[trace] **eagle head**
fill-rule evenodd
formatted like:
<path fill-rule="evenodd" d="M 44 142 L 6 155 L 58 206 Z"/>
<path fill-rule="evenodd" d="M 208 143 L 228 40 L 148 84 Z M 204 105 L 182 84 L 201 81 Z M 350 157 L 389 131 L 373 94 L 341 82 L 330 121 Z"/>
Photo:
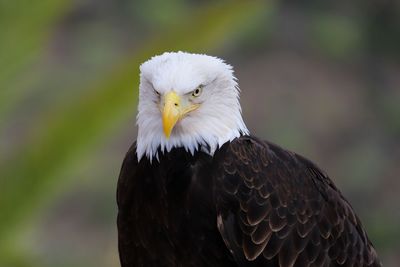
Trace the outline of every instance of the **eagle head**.
<path fill-rule="evenodd" d="M 248 132 L 241 115 L 241 109 L 239 101 L 239 89 L 233 73 L 232 67 L 219 58 L 201 54 L 193 54 L 182 52 L 171 52 L 156 56 L 143 63 L 140 67 L 140 75 L 139 98 L 137 122 L 138 127 L 137 154 L 139 160 L 144 156 L 150 159 L 157 158 L 159 152 L 168 152 L 175 147 L 182 147 L 192 154 L 196 151 L 201 150 L 212 155 L 216 149 L 225 143 Z"/>

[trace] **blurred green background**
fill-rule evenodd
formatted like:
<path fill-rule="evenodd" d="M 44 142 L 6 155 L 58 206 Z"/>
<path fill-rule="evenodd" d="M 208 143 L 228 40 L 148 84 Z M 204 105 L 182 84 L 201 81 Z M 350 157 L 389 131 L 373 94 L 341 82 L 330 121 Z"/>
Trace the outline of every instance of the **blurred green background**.
<path fill-rule="evenodd" d="M 242 92 L 242 104 L 245 120 L 252 133 L 309 157 L 328 173 L 350 201 L 359 215 L 386 267 L 399 266 L 400 262 L 400 1 L 386 1 L 224 1 L 144 0 L 138 1 L 86 0 L 82 1 L 50 0 L 33 1 L 21 0 L 5 0 L 0 2 L 0 266 L 86 266 L 119 266 L 117 251 L 115 191 L 118 173 L 125 152 L 136 137 L 135 119 L 138 89 L 138 68 L 141 62 L 156 54 L 179 50 L 217 55 L 234 66 Z"/>

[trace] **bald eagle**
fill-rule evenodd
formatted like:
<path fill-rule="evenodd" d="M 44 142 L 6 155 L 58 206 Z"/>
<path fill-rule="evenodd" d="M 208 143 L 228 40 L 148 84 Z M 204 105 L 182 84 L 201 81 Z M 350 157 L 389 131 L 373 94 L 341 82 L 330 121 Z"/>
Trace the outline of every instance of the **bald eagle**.
<path fill-rule="evenodd" d="M 154 267 L 249 266 L 381 266 L 374 248 L 351 206 L 327 175 L 312 162 L 301 156 L 250 134 L 242 118 L 239 100 L 239 89 L 232 67 L 219 58 L 206 55 L 175 52 L 155 56 L 141 65 L 137 122 L 138 128 L 138 139 L 130 148 L 123 162 L 117 188 L 118 218 L 118 240 L 120 260 L 123 267 L 142 266 Z"/>

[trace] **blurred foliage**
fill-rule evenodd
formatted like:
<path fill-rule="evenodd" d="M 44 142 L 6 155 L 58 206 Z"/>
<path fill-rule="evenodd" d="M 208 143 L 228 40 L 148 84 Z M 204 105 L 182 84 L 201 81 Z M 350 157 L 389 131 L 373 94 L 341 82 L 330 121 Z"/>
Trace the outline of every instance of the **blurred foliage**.
<path fill-rule="evenodd" d="M 195 51 L 204 53 L 216 48 L 232 36 L 243 21 L 255 16 L 259 16 L 262 3 L 257 1 L 247 5 L 238 0 L 227 5 L 213 4 L 191 11 L 187 16 L 187 22 L 176 27 L 171 27 L 152 38 L 142 41 L 140 48 L 127 55 L 123 62 L 116 64 L 108 75 L 81 87 L 94 87 L 90 90 L 82 89 L 77 97 L 50 110 L 46 110 L 45 115 L 35 122 L 35 127 L 26 143 L 20 144 L 16 151 L 10 151 L 7 158 L 0 166 L 2 171 L 1 182 L 0 209 L 5 216 L 0 222 L 0 248 L 9 248 L 18 230 L 18 224 L 29 219 L 36 211 L 38 204 L 48 196 L 52 196 L 51 192 L 53 187 L 66 181 L 59 181 L 60 172 L 65 172 L 67 168 L 71 168 L 84 157 L 89 157 L 91 148 L 109 135 L 134 112 L 135 100 L 137 93 L 132 87 L 138 84 L 138 66 L 145 60 L 153 55 L 172 50 L 184 50 Z M 49 32 L 52 20 L 57 15 L 63 14 L 52 6 L 44 6 L 32 11 L 38 11 L 26 17 L 35 21 L 38 25 L 32 25 L 27 21 L 19 21 L 20 25 L 25 27 L 17 36 L 21 38 L 27 38 L 27 43 L 20 39 L 21 47 L 9 45 L 6 49 L 12 59 L 19 57 L 22 65 L 28 63 L 23 61 L 39 52 L 35 49 L 45 36 L 44 32 Z M 7 13 L 20 12 L 21 8 L 11 6 Z M 1 97 L 1 101 L 11 101 L 7 95 Z M 163 21 L 162 12 L 154 16 Z M 9 15 L 9 23 L 14 22 L 15 18 Z M 41 17 L 43 21 L 37 21 L 35 15 Z M 19 72 L 16 67 L 10 71 Z M 11 35 L 10 40 L 16 41 Z M 33 28 L 25 29 L 28 25 Z M 50 20 L 45 20 L 46 15 Z M 18 104 L 17 100 L 14 105 Z"/>
<path fill-rule="evenodd" d="M 316 42 L 316 48 L 320 50 L 324 54 L 330 55 L 334 58 L 343 59 L 350 56 L 351 57 L 357 56 L 362 48 L 362 39 L 360 27 L 354 17 L 350 18 L 345 16 L 335 16 L 329 15 L 315 18 L 313 21 L 314 27 L 313 31 Z"/>
<path fill-rule="evenodd" d="M 29 65 L 32 64 L 43 48 L 49 33 L 52 29 L 59 18 L 67 12 L 70 4 L 67 0 L 46 0 L 40 1 L 34 4 L 30 1 L 22 0 L 15 1 L 0 1 L 0 25 L 2 32 L 0 47 L 0 58 L 1 62 L 0 69 L 0 106 L 0 127 L 2 117 L 7 109 L 15 104 L 16 99 L 23 96 L 24 91 L 18 91 L 19 87 L 14 85 L 21 83 L 21 76 L 29 69 Z"/>
<path fill-rule="evenodd" d="M 44 217 L 55 213 L 63 221 L 72 214 L 57 214 L 65 210 L 59 202 L 84 213 L 84 206 L 95 214 L 89 221 L 90 227 L 99 221 L 105 221 L 109 230 L 114 228 L 114 181 L 101 172 L 105 170 L 116 179 L 121 158 L 111 159 L 110 149 L 105 152 L 100 149 L 105 144 L 122 140 L 124 144 L 115 154 L 122 156 L 128 145 L 122 136 L 127 123 L 133 124 L 138 86 L 138 66 L 151 56 L 173 50 L 216 54 L 231 57 L 233 61 L 245 63 L 251 61 L 248 87 L 253 88 L 253 97 L 242 105 L 252 118 L 246 118 L 256 134 L 293 149 L 309 153 L 328 166 L 339 168 L 334 175 L 350 179 L 340 181 L 362 215 L 373 239 L 385 258 L 393 260 L 385 266 L 393 265 L 400 236 L 400 214 L 391 214 L 399 194 L 392 190 L 399 184 L 393 178 L 400 173 L 397 166 L 400 153 L 398 138 L 400 131 L 400 105 L 398 65 L 400 41 L 400 5 L 394 1 L 357 1 L 346 4 L 330 1 L 325 2 L 310 0 L 298 2 L 280 1 L 200 1 L 196 0 L 84 1 L 44 0 L 33 3 L 25 0 L 8 1 L 0 1 L 0 24 L 2 31 L 0 49 L 0 266 L 108 266 L 117 265 L 116 244 L 112 243 L 110 264 L 102 262 L 107 256 L 93 259 L 86 255 L 87 244 L 72 243 L 72 247 L 84 248 L 80 255 L 72 255 L 59 244 L 66 240 L 57 240 L 60 250 L 54 256 L 39 252 L 43 247 L 35 236 L 42 226 L 49 236 L 56 231 L 43 225 Z M 307 71 L 310 61 L 329 62 L 329 75 L 336 76 L 335 68 L 354 67 L 363 87 L 359 89 L 349 86 L 346 77 L 328 80 L 317 63 L 311 74 Z M 349 100 L 355 93 L 363 105 L 349 108 Z M 268 113 L 268 123 L 261 123 L 261 110 Z M 268 105 L 257 107 L 256 100 L 266 101 Z M 332 93 L 322 86 L 334 83 Z M 317 133 L 331 139 L 327 145 Z M 362 204 L 372 202 L 376 210 L 370 212 L 371 207 Z M 349 117 L 345 126 L 339 123 Z M 303 56 L 310 60 L 296 61 Z M 70 228 L 65 235 L 74 235 Z M 78 180 L 87 175 L 86 182 Z M 361 190 L 366 195 L 358 198 Z M 308 91 L 308 85 L 316 87 Z M 329 99 L 330 94 L 338 99 Z M 269 74 L 269 80 L 262 81 Z"/>

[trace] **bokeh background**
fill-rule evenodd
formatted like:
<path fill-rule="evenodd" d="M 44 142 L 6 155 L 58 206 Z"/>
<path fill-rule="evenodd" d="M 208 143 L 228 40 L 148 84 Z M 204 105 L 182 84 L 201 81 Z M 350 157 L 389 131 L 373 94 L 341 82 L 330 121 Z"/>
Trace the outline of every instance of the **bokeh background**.
<path fill-rule="evenodd" d="M 115 193 L 118 173 L 124 154 L 136 137 L 135 119 L 138 90 L 138 68 L 141 62 L 156 54 L 179 50 L 211 54 L 221 57 L 234 66 L 242 91 L 242 103 L 245 121 L 253 133 L 310 158 L 329 174 L 353 205 L 386 267 L 400 266 L 400 5 L 399 1 L 378 0 L 330 1 L 269 1 L 95 0 L 72 1 L 62 0 L 6 0 L 0 3 L 0 266 L 42 266 L 119 266 L 117 250 Z"/>

